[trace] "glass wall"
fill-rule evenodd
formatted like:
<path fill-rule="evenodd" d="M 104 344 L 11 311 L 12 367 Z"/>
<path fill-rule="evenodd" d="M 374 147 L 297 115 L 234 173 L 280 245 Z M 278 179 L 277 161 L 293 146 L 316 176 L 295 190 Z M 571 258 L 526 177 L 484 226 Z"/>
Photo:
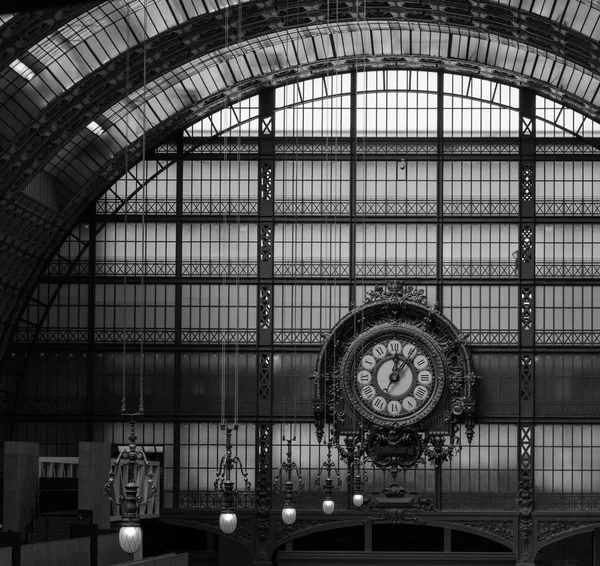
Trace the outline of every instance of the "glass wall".
<path fill-rule="evenodd" d="M 595 283 L 600 245 L 600 198 L 594 188 L 600 179 L 598 154 L 576 137 L 584 121 L 539 96 L 528 123 L 539 135 L 527 139 L 522 100 L 533 93 L 478 78 L 418 70 L 379 70 L 323 77 L 281 86 L 208 116 L 185 131 L 181 148 L 165 142 L 106 191 L 72 231 L 38 283 L 15 334 L 6 366 L 22 377 L 15 437 L 42 442 L 42 454 L 74 455 L 79 439 L 123 442 L 123 424 L 118 421 L 123 387 L 131 404 L 139 395 L 139 377 L 142 373 L 147 416 L 142 443 L 162 448 L 166 506 L 215 508 L 213 484 L 225 441 L 219 422 L 240 420 L 234 443 L 256 486 L 263 423 L 271 420 L 272 474 L 284 456 L 287 438 L 295 436 L 293 457 L 304 472 L 307 491 L 303 506 L 319 506 L 314 480 L 326 453 L 315 437 L 312 413 L 313 382 L 309 379 L 325 334 L 377 284 L 397 279 L 424 289 L 429 306 L 437 306 L 454 323 L 471 350 L 479 377 L 476 435 L 470 447 L 463 433 L 462 451 L 438 472 L 423 464 L 398 478 L 408 490 L 438 498 L 444 508 L 515 509 L 524 460 L 530 462 L 534 490 L 545 509 L 593 509 L 598 483 L 596 414 L 600 408 L 600 390 L 594 381 L 600 364 L 593 350 L 600 341 L 600 288 Z M 379 491 L 392 481 L 389 473 L 370 467 L 367 491 Z M 527 391 L 533 391 L 532 410 L 523 414 Z M 252 496 L 242 496 L 241 506 L 254 506 Z M 334 459 L 343 471 L 345 464 L 335 449 Z M 95 421 L 91 439 L 85 419 Z M 588 119 L 585 132 L 597 131 Z M 52 425 L 43 419 L 52 411 Z"/>

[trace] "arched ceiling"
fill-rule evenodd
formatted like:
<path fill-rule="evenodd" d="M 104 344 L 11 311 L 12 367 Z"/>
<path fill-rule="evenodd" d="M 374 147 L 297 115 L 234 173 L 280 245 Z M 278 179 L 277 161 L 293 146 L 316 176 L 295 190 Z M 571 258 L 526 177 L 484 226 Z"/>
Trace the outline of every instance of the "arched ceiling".
<path fill-rule="evenodd" d="M 0 357 L 26 298 L 48 260 L 83 210 L 112 182 L 123 173 L 126 152 L 131 163 L 140 157 L 143 133 L 148 146 L 238 98 L 248 96 L 264 86 L 352 67 L 423 66 L 482 75 L 530 88 L 573 107 L 588 116 L 600 119 L 600 6 L 588 0 L 553 1 L 549 0 L 447 0 L 275 1 L 271 0 L 232 2 L 221 0 L 114 0 L 0 16 L 0 264 Z M 52 191 L 52 204 L 39 198 L 41 187 Z M 105 130 L 99 135 L 87 128 L 93 121 Z"/>

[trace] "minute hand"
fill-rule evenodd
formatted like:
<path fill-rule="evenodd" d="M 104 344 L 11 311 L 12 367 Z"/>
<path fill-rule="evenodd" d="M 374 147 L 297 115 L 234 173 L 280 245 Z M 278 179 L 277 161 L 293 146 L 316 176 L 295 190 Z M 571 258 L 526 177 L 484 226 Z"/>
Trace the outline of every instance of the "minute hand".
<path fill-rule="evenodd" d="M 398 374 L 401 372 L 408 362 L 409 360 L 409 358 L 405 358 L 404 360 L 399 367 L 394 370 L 393 373 Z M 413 354 L 412 353 L 412 351 L 411 351 L 409 355 Z"/>
<path fill-rule="evenodd" d="M 416 346 L 415 345 L 408 353 L 406 357 L 400 366 L 400 367 L 395 370 L 395 373 L 400 373 L 405 366 L 407 364 L 415 350 L 416 350 Z"/>
<path fill-rule="evenodd" d="M 404 359 L 398 368 L 395 364 L 390 376 L 388 385 L 383 392 L 388 392 L 390 386 L 394 383 L 399 380 L 401 372 L 406 365 L 410 359 L 416 348 L 417 347 L 413 347 L 410 351 L 405 359 Z"/>

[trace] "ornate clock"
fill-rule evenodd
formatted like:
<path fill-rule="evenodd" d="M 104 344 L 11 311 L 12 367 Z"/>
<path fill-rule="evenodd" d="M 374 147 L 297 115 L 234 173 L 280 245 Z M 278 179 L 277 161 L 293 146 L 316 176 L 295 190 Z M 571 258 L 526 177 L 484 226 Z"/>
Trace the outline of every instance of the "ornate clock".
<path fill-rule="evenodd" d="M 375 463 L 380 465 L 413 466 L 424 454 L 437 464 L 450 456 L 456 443 L 459 422 L 464 421 L 468 440 L 472 440 L 475 405 L 474 390 L 475 376 L 467 347 L 455 326 L 437 309 L 428 307 L 423 292 L 411 286 L 391 282 L 387 287 L 377 286 L 367 298 L 364 305 L 355 309 L 337 323 L 322 348 L 314 377 L 316 384 L 314 407 L 318 435 L 322 434 L 325 423 L 331 423 L 337 440 L 343 435 L 357 439 L 364 445 Z"/>
<path fill-rule="evenodd" d="M 436 343 L 425 333 L 407 324 L 384 323 L 362 333 L 352 342 L 341 362 L 341 373 L 346 377 L 342 382 L 346 398 L 357 413 L 373 423 L 384 426 L 392 424 L 410 425 L 424 418 L 436 407 L 444 391 L 445 372 L 442 355 Z"/>

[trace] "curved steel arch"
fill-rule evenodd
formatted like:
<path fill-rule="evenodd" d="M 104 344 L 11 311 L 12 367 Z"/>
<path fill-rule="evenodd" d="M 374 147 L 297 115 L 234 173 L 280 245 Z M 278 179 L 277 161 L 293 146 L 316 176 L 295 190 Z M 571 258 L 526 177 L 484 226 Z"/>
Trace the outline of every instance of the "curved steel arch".
<path fill-rule="evenodd" d="M 151 38 L 144 47 L 138 45 L 92 72 L 38 113 L 33 113 L 30 120 L 0 155 L 0 187 L 4 194 L 0 201 L 0 250 L 7 258 L 0 269 L 0 357 L 34 282 L 81 212 L 122 172 L 127 151 L 132 161 L 141 158 L 141 138 L 126 139 L 125 143 L 104 143 L 81 134 L 87 124 L 107 111 L 119 117 L 118 107 L 140 96 L 146 55 L 148 80 L 163 92 L 169 88 L 165 75 L 176 84 L 185 65 L 196 60 L 200 71 L 225 60 L 252 53 L 257 46 L 269 44 L 265 59 L 275 61 L 292 29 L 297 42 L 326 34 L 332 48 L 311 59 L 279 61 L 276 66 L 231 76 L 221 87 L 193 98 L 156 123 L 146 134 L 146 144 L 159 143 L 169 132 L 187 126 L 211 112 L 265 87 L 312 76 L 351 69 L 359 59 L 364 68 L 404 67 L 438 69 L 484 77 L 531 88 L 554 100 L 564 102 L 592 118 L 600 116 L 595 103 L 598 87 L 582 93 L 579 83 L 571 87 L 568 78 L 547 73 L 535 76 L 531 69 L 516 69 L 507 64 L 506 53 L 511 49 L 531 58 L 534 52 L 572 72 L 579 63 L 578 73 L 590 83 L 600 82 L 598 58 L 590 57 L 589 37 L 576 27 L 555 13 L 549 18 L 491 1 L 472 1 L 461 12 L 454 3 L 436 0 L 420 11 L 402 0 L 365 4 L 358 18 L 354 5 L 337 5 L 332 13 L 321 2 L 293 2 L 283 9 L 275 0 L 243 4 L 241 22 L 237 6 L 196 17 Z M 45 169 L 60 175 L 69 170 L 80 174 L 76 160 L 60 158 L 62 147 L 69 144 L 69 151 L 87 143 L 79 156 L 81 164 L 104 155 L 84 177 L 64 192 L 61 211 L 53 212 L 39 205 L 22 192 L 28 182 Z M 83 12 L 75 9 L 29 18 L 16 17 L 0 29 L 0 37 L 10 43 L 24 26 L 29 32 L 17 48 L 0 51 L 5 60 L 25 51 L 32 43 Z M 362 39 L 384 30 L 403 28 L 424 34 L 423 49 L 394 51 L 393 44 L 386 50 L 383 43 L 362 50 Z M 439 50 L 439 40 L 433 47 L 425 40 L 436 35 L 438 39 L 444 32 L 455 44 L 463 38 L 479 45 L 478 49 L 464 48 L 462 53 Z M 338 50 L 343 43 L 330 38 L 345 33 L 349 36 L 361 29 L 361 46 Z M 139 91 L 127 97 L 128 86 Z M 570 5 L 584 5 L 574 0 Z"/>
<path fill-rule="evenodd" d="M 126 52 L 116 56 L 104 65 L 89 73 L 46 105 L 31 113 L 29 122 L 11 138 L 9 150 L 0 159 L 0 180 L 13 191 L 18 191 L 53 154 L 56 147 L 80 131 L 115 101 L 125 98 L 127 73 L 132 89 L 140 88 L 144 74 L 143 61 L 148 60 L 147 76 L 151 78 L 191 60 L 224 50 L 227 45 L 242 45 L 250 39 L 262 38 L 286 30 L 297 29 L 310 36 L 312 26 L 362 25 L 374 30 L 383 23 L 406 24 L 428 32 L 444 28 L 479 37 L 497 47 L 508 42 L 523 45 L 522 51 L 540 49 L 594 74 L 600 69 L 600 64 L 588 54 L 594 51 L 595 43 L 587 40 L 585 35 L 568 28 L 560 22 L 491 2 L 480 1 L 460 11 L 440 0 L 421 12 L 402 2 L 366 3 L 360 16 L 351 5 L 337 6 L 334 15 L 323 4 L 302 2 L 286 6 L 284 11 L 274 0 L 263 3 L 252 2 L 191 19 L 150 38 L 145 45 L 135 44 Z M 562 90 L 573 97 L 572 103 L 580 97 L 585 107 L 585 99 L 570 91 L 568 86 Z M 245 15 L 238 24 L 239 9 Z M 80 120 L 72 121 L 71 115 L 76 115 Z M 65 135 L 57 137 L 57 129 Z M 591 106 L 585 112 L 595 112 Z M 471 53 L 465 60 L 473 59 Z"/>
<path fill-rule="evenodd" d="M 598 2 L 587 0 L 570 0 L 549 6 L 543 3 L 514 7 L 509 0 L 472 0 L 459 5 L 443 0 L 431 0 L 425 5 L 419 6 L 400 0 L 380 1 L 369 5 L 369 1 L 358 7 L 343 3 L 330 10 L 325 21 L 335 21 L 338 16 L 344 20 L 357 19 L 357 11 L 368 19 L 380 19 L 384 16 L 403 19 L 450 23 L 454 25 L 479 26 L 495 31 L 501 30 L 516 39 L 520 37 L 532 45 L 547 46 L 554 43 L 558 49 L 563 48 L 583 55 L 582 63 L 595 64 L 586 56 L 588 39 L 593 43 L 600 13 Z M 85 4 L 17 14 L 0 28 L 0 68 L 4 68 L 11 61 L 39 48 L 53 34 L 69 36 L 74 29 L 85 27 L 98 29 L 108 24 L 122 24 L 129 15 L 126 5 L 114 2 L 90 2 Z M 317 12 L 324 9 L 323 4 L 305 1 L 296 5 L 288 3 L 282 8 L 275 2 L 256 2 L 250 19 L 247 14 L 242 25 L 258 26 L 281 9 L 282 22 L 288 27 L 313 20 Z M 180 14 L 164 22 L 163 30 L 151 35 L 151 39 L 163 32 L 169 33 L 183 23 L 189 23 L 196 17 L 206 15 L 204 3 L 198 3 L 195 14 Z M 216 0 L 213 15 L 229 10 L 236 15 L 239 5 L 244 12 L 245 5 L 254 0 L 242 0 L 233 8 L 228 0 Z M 153 5 L 159 14 L 170 9 L 170 0 L 154 0 Z M 127 45 L 130 49 L 141 43 L 133 32 Z M 70 53 L 66 51 L 58 54 L 57 59 Z"/>
<path fill-rule="evenodd" d="M 546 82 L 549 96 L 560 101 L 567 99 L 571 106 L 592 118 L 600 117 L 595 101 L 600 97 L 600 76 L 589 74 L 586 70 L 548 52 L 532 49 L 527 44 L 511 42 L 500 36 L 441 25 L 434 29 L 425 24 L 383 21 L 361 21 L 309 26 L 291 33 L 287 30 L 248 40 L 187 60 L 190 51 L 174 53 L 166 64 L 161 56 L 149 54 L 148 83 L 128 94 L 127 87 L 136 83 L 132 80 L 119 80 L 119 74 L 108 76 L 104 71 L 92 75 L 96 85 L 82 85 L 71 90 L 33 119 L 27 128 L 13 138 L 6 153 L 0 157 L 0 184 L 6 200 L 18 194 L 39 171 L 43 170 L 61 180 L 65 194 L 63 203 L 78 192 L 83 179 L 92 177 L 122 148 L 135 142 L 143 133 L 128 130 L 127 117 L 134 110 L 153 118 L 147 107 L 162 108 L 167 97 L 171 106 L 146 127 L 151 129 L 192 108 L 200 114 L 226 91 L 232 99 L 237 99 L 244 83 L 253 82 L 259 87 L 270 82 L 269 78 L 284 72 L 294 75 L 303 67 L 321 64 L 334 59 L 364 60 L 365 67 L 372 67 L 379 60 L 433 58 L 442 69 L 447 62 L 463 62 L 463 71 L 479 72 L 484 68 L 496 68 L 499 79 L 530 85 L 537 90 Z M 110 131 L 98 138 L 85 127 L 91 122 L 109 121 Z M 588 88 L 570 91 L 567 75 L 577 75 Z M 321 49 L 312 50 L 315 37 L 321 42 Z M 207 84 L 208 76 L 219 78 Z M 253 67 L 246 62 L 254 56 Z M 261 67 L 266 61 L 269 66 L 265 71 Z M 292 43 L 296 54 L 290 57 Z M 187 43 L 179 36 L 179 45 Z M 255 56 L 258 51 L 264 56 L 260 59 Z M 494 44 L 497 50 L 487 49 Z M 135 68 L 131 76 L 138 76 Z"/>
<path fill-rule="evenodd" d="M 23 309 L 27 298 L 33 290 L 35 282 L 84 209 L 122 174 L 127 157 L 131 164 L 142 158 L 143 140 L 141 136 L 112 157 L 65 205 L 60 214 L 53 217 L 45 210 L 37 219 L 37 229 L 23 241 L 22 236 L 27 204 L 34 203 L 19 195 L 12 201 L 26 203 L 19 205 L 7 205 L 8 200 L 0 201 L 0 218 L 5 229 L 0 247 L 19 251 L 7 257 L 0 269 L 0 288 L 4 286 L 7 291 L 12 290 L 12 295 L 6 295 L 7 308 L 0 305 L 0 353 L 1 357 Z M 253 77 L 221 91 L 197 104 L 183 109 L 147 132 L 145 142 L 149 147 L 160 142 L 171 132 L 188 127 L 206 115 L 225 107 L 233 101 L 253 95 L 268 85 L 282 85 L 298 79 L 341 72 L 356 68 L 357 57 L 344 57 L 340 59 L 320 60 L 312 64 L 299 65 L 292 69 L 284 67 L 260 78 Z M 560 99 L 555 88 L 539 81 L 507 74 L 485 64 L 429 57 L 389 55 L 380 57 L 370 56 L 361 62 L 361 68 L 367 69 L 386 68 L 413 68 L 436 69 L 499 80 L 513 85 L 530 87 L 551 98 Z"/>

